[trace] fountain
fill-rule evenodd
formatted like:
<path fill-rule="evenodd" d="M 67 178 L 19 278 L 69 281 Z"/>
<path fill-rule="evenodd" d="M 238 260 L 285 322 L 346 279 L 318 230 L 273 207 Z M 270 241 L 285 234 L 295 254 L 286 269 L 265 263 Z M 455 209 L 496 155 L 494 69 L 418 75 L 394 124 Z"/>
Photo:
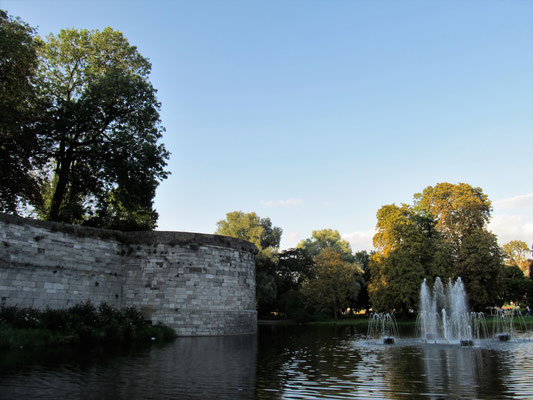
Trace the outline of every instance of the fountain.
<path fill-rule="evenodd" d="M 493 336 L 500 341 L 508 341 L 514 336 L 515 330 L 514 330 L 516 319 L 523 330 L 526 330 L 526 324 L 522 314 L 514 309 L 497 309 L 494 317 L 493 330 Z"/>
<path fill-rule="evenodd" d="M 485 333 L 486 327 L 482 313 L 470 313 L 468 310 L 467 299 L 462 280 L 459 278 L 453 283 L 451 278 L 445 288 L 442 283 L 441 279 L 437 277 L 431 291 L 428 286 L 425 278 L 422 284 L 420 294 L 420 311 L 417 320 L 417 331 L 425 342 L 434 341 L 434 342 L 443 341 L 446 343 L 457 342 L 462 346 L 473 346 L 473 339 L 479 339 L 482 331 Z"/>
<path fill-rule="evenodd" d="M 398 329 L 396 321 L 394 315 L 390 313 L 372 313 L 369 319 L 368 329 L 367 333 L 367 337 L 382 340 L 384 344 L 394 344 L 395 340 L 398 336 Z"/>

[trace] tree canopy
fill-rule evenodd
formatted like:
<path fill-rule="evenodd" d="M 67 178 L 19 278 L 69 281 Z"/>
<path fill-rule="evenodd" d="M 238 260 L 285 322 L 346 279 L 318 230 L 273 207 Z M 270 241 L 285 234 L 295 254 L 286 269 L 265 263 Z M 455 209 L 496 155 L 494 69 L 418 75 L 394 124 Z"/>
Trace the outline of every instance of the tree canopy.
<path fill-rule="evenodd" d="M 500 303 L 503 304 L 513 302 L 522 306 L 528 304 L 528 292 L 533 295 L 532 288 L 532 281 L 526 277 L 521 269 L 516 265 L 504 266 L 503 273 L 503 282 L 501 290 L 501 296 Z"/>
<path fill-rule="evenodd" d="M 102 31 L 69 29 L 63 30 L 56 36 L 51 34 L 43 41 L 34 37 L 35 31 L 19 21 L 12 20 L 2 14 L 2 36 L 11 38 L 1 43 L 6 46 L 12 66 L 6 67 L 6 74 L 13 77 L 2 87 L 0 103 L 3 108 L 10 91 L 19 94 L 9 101 L 28 106 L 31 112 L 24 112 L 24 119 L 15 112 L 10 112 L 9 128 L 2 126 L 2 147 L 10 147 L 27 162 L 19 162 L 19 169 L 29 171 L 23 179 L 29 189 L 9 195 L 7 189 L 15 186 L 20 189 L 23 185 L 18 182 L 2 182 L 2 208 L 15 213 L 22 202 L 27 201 L 43 219 L 118 229 L 154 229 L 158 214 L 153 208 L 153 201 L 158 183 L 169 175 L 165 168 L 169 153 L 159 142 L 164 131 L 159 116 L 160 105 L 156 97 L 156 92 L 149 80 L 151 65 L 121 33 L 108 27 Z M 2 163 L 17 166 L 17 160 L 3 152 Z M 18 22 L 18 30 L 8 28 Z M 21 148 L 12 147 L 21 142 Z"/>
<path fill-rule="evenodd" d="M 353 261 L 352 249 L 349 243 L 342 238 L 338 230 L 328 229 L 323 229 L 321 230 L 316 230 L 312 231 L 312 237 L 300 241 L 297 247 L 303 249 L 311 258 L 316 257 L 323 249 L 332 248 L 351 261 Z"/>
<path fill-rule="evenodd" d="M 50 146 L 47 154 L 52 177 L 48 182 L 47 200 L 40 212 L 47 219 L 125 229 L 154 229 L 158 215 L 153 209 L 153 200 L 158 183 L 169 175 L 164 169 L 169 154 L 159 142 L 164 130 L 160 123 L 156 93 L 148 79 L 151 65 L 121 33 L 108 27 L 104 31 L 62 30 L 57 36 L 49 35 L 40 55 L 39 77 L 41 90 L 50 103 L 47 111 L 48 123 L 43 133 Z"/>
<path fill-rule="evenodd" d="M 492 210 L 491 203 L 480 187 L 474 187 L 465 183 L 452 184 L 446 182 L 437 184 L 433 187 L 427 186 L 422 193 L 415 194 L 415 198 L 414 209 L 424 215 L 429 215 L 436 223 L 435 228 L 442 236 L 447 241 L 454 246 L 456 250 L 459 248 L 461 239 L 475 230 L 485 228 L 489 221 L 490 215 Z"/>
<path fill-rule="evenodd" d="M 273 226 L 270 218 L 260 218 L 255 212 L 245 213 L 241 211 L 234 211 L 226 214 L 226 219 L 217 222 L 217 229 L 214 233 L 246 240 L 252 243 L 258 248 L 259 252 L 256 257 L 256 296 L 260 312 L 273 305 L 277 297 L 276 273 L 278 252 L 282 233 L 282 229 L 278 227 Z"/>
<path fill-rule="evenodd" d="M 234 211 L 226 214 L 226 219 L 217 222 L 217 229 L 215 233 L 221 235 L 229 236 L 249 241 L 255 245 L 260 251 L 270 248 L 279 249 L 282 232 L 281 228 L 272 226 L 271 218 L 260 218 L 255 212 L 245 213 L 241 211 Z"/>
<path fill-rule="evenodd" d="M 302 287 L 303 292 L 309 302 L 320 310 L 331 310 L 331 314 L 336 318 L 344 310 L 357 299 L 362 285 L 362 270 L 354 263 L 347 262 L 341 253 L 335 248 L 330 247 L 322 250 L 314 258 L 316 278 L 308 280 Z"/>
<path fill-rule="evenodd" d="M 12 18 L 4 11 L 0 9 L 0 166 L 0 212 L 19 213 L 31 204 L 41 204 L 40 182 L 34 171 L 40 164 L 36 157 L 39 144 L 38 139 L 32 130 L 39 113 L 37 93 L 35 88 L 38 64 L 38 53 L 41 43 L 35 36 L 36 30 L 19 19 Z"/>
<path fill-rule="evenodd" d="M 447 269 L 451 260 L 449 251 L 445 244 L 439 241 L 439 234 L 434 230 L 435 223 L 427 216 L 418 214 L 409 206 L 403 203 L 400 207 L 393 204 L 381 207 L 377 213 L 378 221 L 376 227 L 377 232 L 374 237 L 374 245 L 377 250 L 370 258 L 370 281 L 368 287 L 369 295 L 373 308 L 382 311 L 398 310 L 405 314 L 412 309 L 416 309 L 419 295 L 420 285 L 425 277 L 432 281 L 436 276 L 447 277 L 451 274 Z"/>
<path fill-rule="evenodd" d="M 399 309 L 403 311 L 416 308 L 420 285 L 424 277 L 431 282 L 436 276 L 456 278 L 460 276 L 463 280 L 472 306 L 476 309 L 482 309 L 487 306 L 497 297 L 500 289 L 502 266 L 501 254 L 495 236 L 487 230 L 491 209 L 491 203 L 481 189 L 462 183 L 457 184 L 441 183 L 433 187 L 428 187 L 420 194 L 415 194 L 413 205 L 388 205 L 381 207 L 377 214 L 378 221 L 376 226 L 377 232 L 374 238 L 374 245 L 378 251 L 372 255 L 370 264 L 371 280 L 369 284 L 369 294 L 373 307 L 386 310 Z"/>
<path fill-rule="evenodd" d="M 478 229 L 463 238 L 462 242 L 453 265 L 454 273 L 454 277 L 461 277 L 465 284 L 465 287 L 471 307 L 478 310 L 482 310 L 495 304 L 503 289 L 502 281 L 504 270 L 502 258 L 502 251 L 498 245 L 496 236 L 484 229 Z"/>
<path fill-rule="evenodd" d="M 527 262 L 527 258 L 531 251 L 531 250 L 525 242 L 520 240 L 512 240 L 502 246 L 503 254 L 506 264 L 511 266 L 514 265 L 518 266 L 524 274 L 529 276 L 529 263 Z"/>
<path fill-rule="evenodd" d="M 297 248 L 295 249 L 288 249 L 280 252 L 278 256 L 278 264 L 276 272 L 277 273 L 278 291 L 282 294 L 291 290 L 297 291 L 303 282 L 315 277 L 314 262 L 312 258 L 302 249 Z"/>

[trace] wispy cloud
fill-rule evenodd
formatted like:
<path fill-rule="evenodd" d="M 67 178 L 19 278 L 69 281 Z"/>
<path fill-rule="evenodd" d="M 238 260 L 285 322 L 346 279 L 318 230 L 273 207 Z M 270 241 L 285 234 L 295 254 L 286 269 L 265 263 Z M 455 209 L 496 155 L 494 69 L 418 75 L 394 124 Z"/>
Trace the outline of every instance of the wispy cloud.
<path fill-rule="evenodd" d="M 521 195 L 494 201 L 493 204 L 494 209 L 499 211 L 521 208 L 529 208 L 533 209 L 533 193 L 528 193 L 530 194 Z"/>
<path fill-rule="evenodd" d="M 284 249 L 295 248 L 298 244 L 304 237 L 303 238 L 303 233 L 299 232 L 290 232 L 286 233 L 284 232 L 282 236 L 282 244 L 281 248 Z"/>
<path fill-rule="evenodd" d="M 261 205 L 269 207 L 296 207 L 300 206 L 304 204 L 304 200 L 299 198 L 288 198 L 290 199 L 282 200 L 261 200 L 260 203 Z"/>
<path fill-rule="evenodd" d="M 357 231 L 349 233 L 342 233 L 341 236 L 343 239 L 349 242 L 354 252 L 365 250 L 369 251 L 373 249 L 373 243 L 372 239 L 376 232 L 373 228 L 370 230 L 361 232 Z"/>
<path fill-rule="evenodd" d="M 523 215 L 495 215 L 489 224 L 489 228 L 493 233 L 497 235 L 500 246 L 512 240 L 522 240 L 529 244 L 533 241 L 533 218 Z"/>
<path fill-rule="evenodd" d="M 498 200 L 493 202 L 494 213 L 489 225 L 489 229 L 497 235 L 500 246 L 512 240 L 522 240 L 529 244 L 533 241 L 533 193 Z"/>

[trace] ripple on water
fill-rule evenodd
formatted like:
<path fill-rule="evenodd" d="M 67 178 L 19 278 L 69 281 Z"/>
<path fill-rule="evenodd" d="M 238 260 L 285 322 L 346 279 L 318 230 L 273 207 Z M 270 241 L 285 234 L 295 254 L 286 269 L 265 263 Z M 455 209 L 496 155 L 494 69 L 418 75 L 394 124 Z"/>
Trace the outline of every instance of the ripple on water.
<path fill-rule="evenodd" d="M 320 329 L 303 329 L 248 337 L 182 338 L 167 346 L 153 347 L 143 351 L 95 355 L 76 353 L 60 357 L 55 351 L 38 361 L 21 361 L 11 368 L 1 363 L 9 356 L 0 357 L 0 399 L 48 399 L 65 398 L 88 399 L 232 399 L 439 399 L 443 398 L 464 399 L 533 399 L 533 341 L 519 340 L 503 343 L 488 341 L 469 348 L 462 348 L 457 345 L 432 345 L 419 343 L 415 340 L 399 341 L 397 345 L 368 344 L 356 338 L 351 331 Z"/>
<path fill-rule="evenodd" d="M 278 383 L 281 391 L 280 398 L 309 398 L 322 399 L 373 398 L 438 399 L 443 398 L 466 399 L 477 398 L 492 399 L 533 398 L 533 385 L 530 380 L 533 375 L 533 341 L 515 341 L 504 345 L 480 342 L 473 347 L 466 348 L 453 344 L 422 344 L 416 339 L 407 340 L 402 344 L 391 346 L 350 339 L 350 334 L 342 340 L 339 334 L 335 343 L 328 343 L 327 338 L 316 336 L 314 340 L 321 340 L 319 351 L 313 353 L 313 346 L 306 340 L 307 356 L 300 355 L 296 362 L 290 359 L 281 363 L 283 372 Z M 259 379 L 258 388 L 263 383 Z"/>

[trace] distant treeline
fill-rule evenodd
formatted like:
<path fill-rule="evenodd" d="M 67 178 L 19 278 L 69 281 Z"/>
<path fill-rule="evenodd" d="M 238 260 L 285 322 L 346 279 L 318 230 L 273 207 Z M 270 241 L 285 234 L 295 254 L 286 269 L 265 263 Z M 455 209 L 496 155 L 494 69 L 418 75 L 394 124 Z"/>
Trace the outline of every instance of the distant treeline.
<path fill-rule="evenodd" d="M 257 274 L 257 301 L 260 318 L 280 317 L 301 320 L 322 319 L 367 310 L 394 312 L 405 316 L 418 309 L 420 286 L 425 278 L 431 286 L 438 275 L 442 280 L 462 278 L 472 310 L 485 311 L 490 307 L 513 303 L 522 307 L 533 306 L 533 282 L 530 277 L 531 260 L 527 259 L 530 250 L 524 242 L 516 240 L 499 247 L 496 236 L 487 229 L 492 210 L 491 203 L 482 190 L 464 183 L 440 183 L 414 195 L 413 204 L 384 205 L 377 212 L 376 234 L 373 239 L 374 252 L 353 251 L 337 230 L 327 229 L 312 231 L 312 237 L 301 241 L 295 249 L 279 251 L 282 230 L 272 225 L 270 218 L 261 218 L 254 213 L 229 212 L 224 220 L 219 221 L 216 233 L 252 241 L 260 250 L 256 258 Z"/>

